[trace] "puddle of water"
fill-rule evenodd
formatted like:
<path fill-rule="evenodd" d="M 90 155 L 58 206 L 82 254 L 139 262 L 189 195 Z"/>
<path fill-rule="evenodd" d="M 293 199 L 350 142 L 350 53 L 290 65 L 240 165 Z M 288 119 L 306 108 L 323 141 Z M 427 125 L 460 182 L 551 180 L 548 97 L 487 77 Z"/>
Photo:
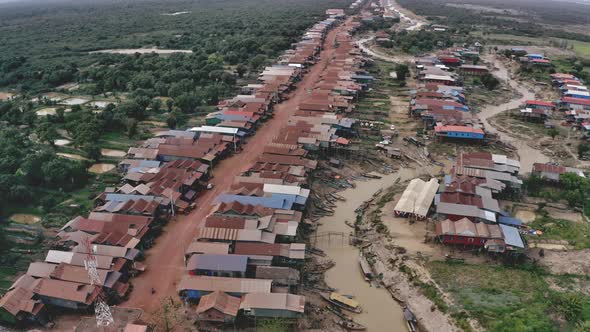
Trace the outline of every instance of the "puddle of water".
<path fill-rule="evenodd" d="M 101 155 L 111 157 L 124 157 L 128 154 L 125 151 L 109 149 L 101 149 Z"/>
<path fill-rule="evenodd" d="M 66 139 L 58 139 L 54 141 L 54 144 L 57 146 L 63 146 L 67 145 L 71 143 L 71 141 Z"/>
<path fill-rule="evenodd" d="M 56 115 L 57 108 L 56 108 L 50 107 L 52 108 L 44 108 L 37 111 L 36 112 L 37 116 L 43 116 L 52 115 Z M 64 112 L 65 113 L 71 112 L 71 109 L 65 109 Z"/>
<path fill-rule="evenodd" d="M 359 253 L 358 248 L 349 245 L 346 237 L 337 236 L 325 237 L 320 236 L 316 245 L 323 250 L 336 265 L 327 271 L 325 277 L 326 281 L 329 286 L 337 289 L 340 293 L 354 295 L 363 308 L 363 312 L 359 314 L 350 314 L 360 323 L 366 326 L 368 331 L 406 331 L 402 310 L 398 303 L 394 300 L 386 289 L 373 287 L 363 278 L 358 261 Z M 371 198 L 374 193 L 380 189 L 384 189 L 394 184 L 395 180 L 400 177 L 404 180 L 417 176 L 417 170 L 406 168 L 399 172 L 384 176 L 382 179 L 356 183 L 356 188 L 338 193 L 347 200 L 336 202 L 335 214 L 319 219 L 318 235 L 328 232 L 350 234 L 351 228 L 345 224 L 345 220 L 354 221 L 356 217 L 354 210 L 367 200 Z"/>
<path fill-rule="evenodd" d="M 115 169 L 116 165 L 111 164 L 99 163 L 91 166 L 88 170 L 89 172 L 97 174 L 101 174 L 106 173 L 114 169 Z"/>
<path fill-rule="evenodd" d="M 9 217 L 9 219 L 17 223 L 26 224 L 36 224 L 40 222 L 41 218 L 35 215 L 29 214 L 14 214 Z"/>
<path fill-rule="evenodd" d="M 81 105 L 86 103 L 90 100 L 82 98 L 81 98 L 70 98 L 68 99 L 63 101 L 60 103 L 70 106 L 77 105 Z"/>
<path fill-rule="evenodd" d="M 56 155 L 69 159 L 76 160 L 88 160 L 88 159 L 80 155 L 67 153 L 56 153 Z"/>
<path fill-rule="evenodd" d="M 94 101 L 90 103 L 91 106 L 99 108 L 105 108 L 110 104 L 117 104 L 116 102 L 106 101 Z"/>

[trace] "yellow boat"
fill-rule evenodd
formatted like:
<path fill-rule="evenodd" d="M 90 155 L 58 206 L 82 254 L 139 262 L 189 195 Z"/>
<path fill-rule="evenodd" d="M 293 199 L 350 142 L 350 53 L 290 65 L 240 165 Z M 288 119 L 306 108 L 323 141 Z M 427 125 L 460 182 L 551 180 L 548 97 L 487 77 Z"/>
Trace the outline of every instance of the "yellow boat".
<path fill-rule="evenodd" d="M 333 292 L 328 295 L 326 294 L 320 294 L 324 300 L 340 308 L 356 313 L 362 312 L 362 308 L 358 302 L 350 298 L 345 296 L 338 293 Z"/>

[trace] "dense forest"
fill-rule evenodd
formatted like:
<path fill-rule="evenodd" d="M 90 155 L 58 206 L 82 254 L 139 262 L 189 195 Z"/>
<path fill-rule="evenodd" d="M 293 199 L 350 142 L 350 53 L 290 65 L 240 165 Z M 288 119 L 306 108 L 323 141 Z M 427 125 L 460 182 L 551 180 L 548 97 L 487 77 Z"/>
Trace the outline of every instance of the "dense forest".
<path fill-rule="evenodd" d="M 55 1 L 0 4 L 0 92 L 11 92 L 20 95 L 14 100 L 0 103 L 0 215 L 16 211 L 15 206 L 40 206 L 44 212 L 50 212 L 56 205 L 70 197 L 67 193 L 83 190 L 94 180 L 85 171 L 91 163 L 101 158 L 100 149 L 105 136 L 132 142 L 149 134 L 139 126 L 142 120 L 164 120 L 169 127 L 179 126 L 189 118 L 198 116 L 222 98 L 235 94 L 238 80 L 256 76 L 256 72 L 299 39 L 304 30 L 324 17 L 325 9 L 332 7 L 342 8 L 351 3 L 347 0 L 254 0 L 146 1 L 142 0 L 106 1 Z M 41 93 L 48 92 L 65 83 L 78 83 L 77 95 L 117 100 L 99 112 L 88 106 L 57 107 L 52 99 L 41 98 Z M 93 50 L 144 47 L 190 50 L 194 53 L 176 53 L 171 55 L 141 54 L 128 55 L 88 53 Z M 57 151 L 84 155 L 87 161 L 68 160 L 55 155 Z M 44 107 L 56 107 L 55 115 L 38 116 L 35 111 Z M 67 147 L 55 147 L 55 139 L 68 138 L 72 144 Z"/>
<path fill-rule="evenodd" d="M 71 81 L 94 82 L 97 94 L 106 90 L 132 91 L 136 88 L 157 88 L 157 93 L 167 95 L 173 82 L 183 82 L 191 88 L 234 83 L 229 76 L 222 77 L 229 66 L 241 73 L 249 69 L 255 70 L 297 40 L 305 28 L 322 18 L 326 8 L 335 6 L 341 8 L 351 1 L 341 0 L 314 1 L 262 0 L 138 1 L 84 1 L 35 4 L 5 4 L 0 7 L 0 66 L 0 87 L 16 88 L 25 92 L 39 92 Z M 136 58 L 121 55 L 89 54 L 92 50 L 151 47 L 192 50 L 193 54 L 168 57 L 140 56 Z"/>

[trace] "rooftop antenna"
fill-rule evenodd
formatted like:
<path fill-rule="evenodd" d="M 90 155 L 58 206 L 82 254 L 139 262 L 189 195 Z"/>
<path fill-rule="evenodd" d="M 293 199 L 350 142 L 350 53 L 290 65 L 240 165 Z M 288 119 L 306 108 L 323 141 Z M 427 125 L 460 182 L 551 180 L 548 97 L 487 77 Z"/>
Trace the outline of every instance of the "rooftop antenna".
<path fill-rule="evenodd" d="M 87 271 L 91 285 L 95 287 L 98 294 L 94 302 L 96 322 L 97 327 L 106 327 L 114 323 L 113 317 L 102 290 L 102 283 L 97 269 L 98 265 L 97 259 L 94 254 L 96 251 L 96 246 L 91 243 L 90 239 L 86 239 L 85 244 L 87 251 L 87 256 L 84 262 L 85 268 Z"/>

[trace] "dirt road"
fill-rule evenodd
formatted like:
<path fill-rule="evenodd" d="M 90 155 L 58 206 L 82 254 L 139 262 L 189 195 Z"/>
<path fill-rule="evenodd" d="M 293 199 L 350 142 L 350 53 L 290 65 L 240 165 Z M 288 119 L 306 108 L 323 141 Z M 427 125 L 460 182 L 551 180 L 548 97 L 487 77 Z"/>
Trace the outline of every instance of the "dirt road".
<path fill-rule="evenodd" d="M 488 122 L 488 119 L 500 113 L 517 108 L 529 100 L 535 99 L 535 93 L 518 81 L 511 79 L 509 71 L 503 63 L 495 55 L 488 55 L 483 58 L 487 63 L 492 63 L 497 70 L 492 73 L 500 80 L 507 82 L 511 88 L 519 92 L 521 96 L 513 99 L 506 103 L 499 105 L 489 105 L 481 108 L 481 112 L 478 115 L 484 125 L 485 129 L 489 132 L 498 134 L 499 138 L 504 142 L 508 142 L 517 148 L 517 153 L 520 159 L 522 174 L 531 172 L 533 164 L 538 162 L 542 163 L 550 161 L 550 158 L 545 155 L 539 150 L 531 146 L 525 141 L 514 138 L 503 132 L 498 130 Z"/>
<path fill-rule="evenodd" d="M 265 144 L 272 140 L 286 124 L 289 118 L 295 111 L 301 100 L 319 79 L 320 75 L 334 52 L 334 43 L 337 32 L 342 29 L 341 25 L 328 33 L 321 55 L 321 60 L 311 68 L 286 101 L 275 106 L 274 118 L 261 127 L 254 136 L 249 139 L 242 152 L 220 162 L 213 170 L 214 177 L 211 181 L 214 185 L 214 189 L 206 192 L 197 201 L 198 208 L 194 210 L 187 216 L 179 216 L 176 221 L 171 221 L 163 233 L 156 241 L 156 245 L 147 251 L 146 263 L 147 270 L 132 281 L 134 288 L 128 300 L 121 306 L 142 308 L 148 314 L 159 307 L 163 299 L 170 296 L 177 296 L 176 285 L 185 271 L 185 265 L 183 259 L 184 252 L 196 234 L 197 227 L 211 211 L 215 198 L 221 193 L 228 191 L 234 179 L 247 164 L 251 164 L 263 151 Z M 149 291 L 152 287 L 156 289 L 156 293 L 152 295 Z"/>
<path fill-rule="evenodd" d="M 410 55 L 396 55 L 396 56 L 381 54 L 367 46 L 367 43 L 373 40 L 374 36 L 361 39 L 356 42 L 360 49 L 366 54 L 370 55 L 371 57 L 379 59 L 387 62 L 400 63 L 413 62 L 414 57 Z"/>

